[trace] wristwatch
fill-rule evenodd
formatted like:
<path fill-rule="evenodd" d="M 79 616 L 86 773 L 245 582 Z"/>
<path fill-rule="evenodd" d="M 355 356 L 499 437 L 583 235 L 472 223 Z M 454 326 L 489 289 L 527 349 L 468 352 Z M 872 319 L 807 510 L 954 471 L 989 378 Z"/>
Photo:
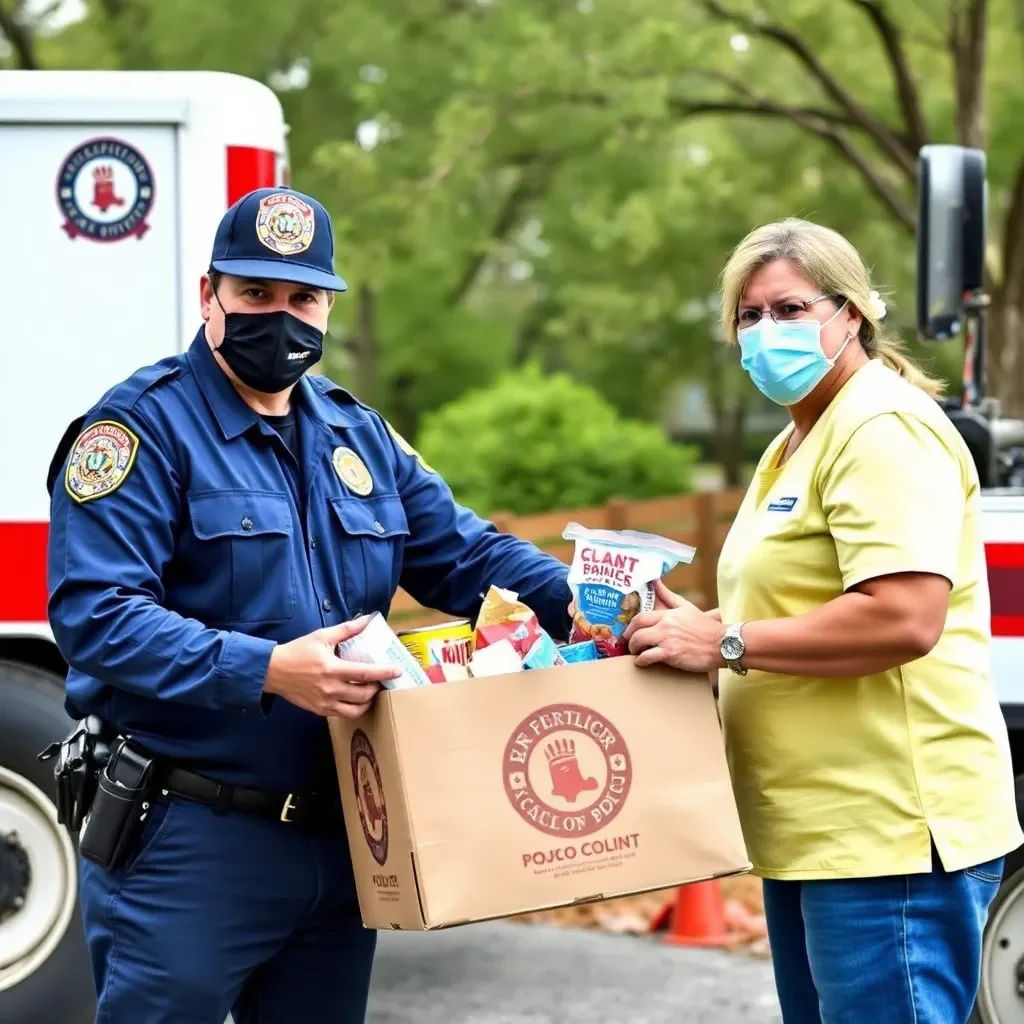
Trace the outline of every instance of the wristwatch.
<path fill-rule="evenodd" d="M 727 666 L 733 673 L 742 676 L 747 674 L 747 669 L 740 664 L 741 660 L 745 652 L 745 646 L 741 633 L 743 623 L 726 626 L 723 638 L 720 643 L 720 653 Z"/>

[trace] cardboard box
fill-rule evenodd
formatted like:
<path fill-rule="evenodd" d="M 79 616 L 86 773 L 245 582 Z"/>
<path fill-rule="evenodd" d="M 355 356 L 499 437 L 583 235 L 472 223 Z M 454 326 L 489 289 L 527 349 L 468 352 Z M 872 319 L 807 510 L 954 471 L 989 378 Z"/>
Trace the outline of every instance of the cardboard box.
<path fill-rule="evenodd" d="M 750 870 L 727 770 L 715 701 L 705 676 L 688 676 L 665 668 L 636 669 L 630 656 L 602 661 L 381 693 L 373 709 L 356 723 L 336 718 L 329 721 L 363 921 L 370 928 L 427 930 L 648 891 Z"/>

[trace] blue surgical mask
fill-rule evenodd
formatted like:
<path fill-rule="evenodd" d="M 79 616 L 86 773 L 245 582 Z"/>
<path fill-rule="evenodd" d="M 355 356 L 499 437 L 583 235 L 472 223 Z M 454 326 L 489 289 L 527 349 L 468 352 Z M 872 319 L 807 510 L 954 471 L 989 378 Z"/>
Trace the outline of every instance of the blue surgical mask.
<path fill-rule="evenodd" d="M 755 324 L 738 332 L 738 339 L 741 350 L 741 364 L 761 392 L 771 400 L 782 406 L 792 406 L 807 396 L 828 374 L 851 339 L 849 334 L 833 357 L 827 357 L 822 349 L 820 338 L 822 328 L 833 320 L 845 308 L 845 304 L 824 324 L 816 320 L 777 321 L 765 315 Z"/>

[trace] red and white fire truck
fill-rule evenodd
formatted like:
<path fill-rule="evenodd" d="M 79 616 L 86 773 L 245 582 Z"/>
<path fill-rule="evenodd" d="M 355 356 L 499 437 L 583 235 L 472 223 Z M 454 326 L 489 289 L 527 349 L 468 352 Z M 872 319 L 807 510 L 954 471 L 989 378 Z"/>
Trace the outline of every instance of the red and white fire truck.
<path fill-rule="evenodd" d="M 74 845 L 56 819 L 52 766 L 38 762 L 37 753 L 70 729 L 63 705 L 64 665 L 47 624 L 45 562 L 48 511 L 47 476 L 50 459 L 67 426 L 112 385 L 143 365 L 182 350 L 194 333 L 200 275 L 205 271 L 215 227 L 228 204 L 255 187 L 287 184 L 287 130 L 279 101 L 269 88 L 247 79 L 213 72 L 0 72 L 0 184 L 9 230 L 0 244 L 0 431 L 15 462 L 0 489 L 0 1021 L 16 1024 L 90 1024 L 95 1002 L 77 907 L 77 875 Z M 1003 420 L 975 398 L 951 411 L 986 468 L 985 527 L 991 588 L 994 672 L 1013 743 L 1020 802 L 1024 801 L 1024 488 L 1012 488 L 1018 464 L 1005 453 L 1024 441 L 1024 426 Z M 936 338 L 958 333 L 957 312 L 983 324 L 981 303 L 962 303 L 955 281 L 972 260 L 962 232 L 960 155 L 946 149 L 933 155 L 923 195 L 922 265 L 943 271 L 922 277 L 923 334 Z M 1024 851 L 1010 858 L 989 929 L 979 1014 L 984 1024 L 1010 1024 L 1024 1018 Z M 935 255 L 946 248 L 959 253 L 952 263 Z"/>

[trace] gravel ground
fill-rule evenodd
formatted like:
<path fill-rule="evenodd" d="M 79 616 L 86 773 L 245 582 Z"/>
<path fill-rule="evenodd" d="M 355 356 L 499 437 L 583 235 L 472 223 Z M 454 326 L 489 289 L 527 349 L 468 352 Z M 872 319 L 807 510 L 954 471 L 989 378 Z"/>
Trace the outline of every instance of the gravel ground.
<path fill-rule="evenodd" d="M 379 938 L 368 1024 L 667 1024 L 777 1024 L 781 1021 L 768 962 L 737 954 L 669 947 L 653 939 L 543 926 L 494 923 L 466 926 L 434 933 L 382 933 Z"/>

